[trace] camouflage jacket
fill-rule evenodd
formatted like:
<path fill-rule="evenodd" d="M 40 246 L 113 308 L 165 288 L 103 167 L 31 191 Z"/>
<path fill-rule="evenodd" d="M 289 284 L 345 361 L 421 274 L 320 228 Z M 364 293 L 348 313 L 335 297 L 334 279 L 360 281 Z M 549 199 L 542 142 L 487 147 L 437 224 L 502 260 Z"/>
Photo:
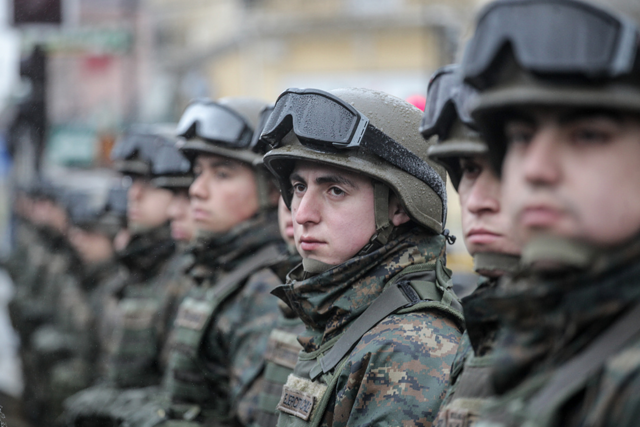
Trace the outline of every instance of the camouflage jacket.
<path fill-rule="evenodd" d="M 531 270 L 523 272 L 487 300 L 488 307 L 497 313 L 504 326 L 496 344 L 492 381 L 499 398 L 484 411 L 478 426 L 637 426 L 640 419 L 640 334 L 634 331 L 635 337 L 627 339 L 619 346 L 599 346 L 599 340 L 613 330 L 620 320 L 640 303 L 640 238 L 624 247 L 594 255 L 586 266 L 575 269 L 562 269 L 553 274 L 542 275 Z M 594 349 L 603 354 L 604 362 L 594 364 L 584 357 Z M 564 372 L 574 372 L 564 381 Z"/>
<path fill-rule="evenodd" d="M 293 311 L 284 302 L 279 301 L 280 312 L 276 326 L 271 331 L 264 356 L 265 367 L 263 372 L 257 380 L 255 387 L 259 388 L 258 402 L 253 404 L 258 408 L 255 412 L 253 425 L 261 427 L 276 427 L 278 416 L 276 408 L 281 396 L 283 387 L 287 380 L 288 376 L 292 373 L 298 358 L 298 354 L 302 348 L 297 340 L 297 336 L 303 333 L 306 327 Z M 283 284 L 286 280 L 286 274 L 302 260 L 297 252 L 283 262 L 271 267 Z"/>
<path fill-rule="evenodd" d="M 169 364 L 162 387 L 171 402 L 166 413 L 168 418 L 229 425 L 237 423 L 250 424 L 255 414 L 259 390 L 252 386 L 263 368 L 263 357 L 269 334 L 276 322 L 278 314 L 277 299 L 269 294 L 282 281 L 267 267 L 286 258 L 286 248 L 279 235 L 275 212 L 268 212 L 242 224 L 227 234 L 200 241 L 194 252 L 195 261 L 190 273 L 195 283 L 180 306 L 171 334 Z"/>
<path fill-rule="evenodd" d="M 289 376 L 278 407 L 281 411 L 278 426 L 305 425 L 342 426 L 384 425 L 430 426 L 445 394 L 450 369 L 460 337 L 462 327 L 461 314 L 449 306 L 454 304 L 450 274 L 442 265 L 445 247 L 444 237 L 428 235 L 418 228 L 403 233 L 383 247 L 365 255 L 359 256 L 310 278 L 300 267 L 290 273 L 287 284 L 280 288 L 277 293 L 299 316 L 309 328 L 298 338 L 303 348 L 293 374 Z M 430 285 L 434 291 L 429 297 L 419 295 L 421 303 L 404 310 L 397 311 L 386 317 L 362 335 L 345 357 L 329 372 L 317 369 L 319 358 L 326 358 L 336 342 L 385 291 L 397 285 L 394 280 L 406 275 L 410 287 L 419 284 Z"/>
<path fill-rule="evenodd" d="M 462 300 L 466 330 L 463 335 L 455 357 L 450 376 L 450 386 L 438 414 L 435 425 L 441 427 L 473 426 L 482 408 L 495 394 L 491 380 L 491 374 L 493 359 L 493 348 L 500 328 L 498 317 L 485 302 L 497 290 L 499 278 L 480 276 L 476 290 Z M 519 257 L 511 255 L 491 253 L 482 253 L 473 258 L 476 271 L 493 272 L 497 275 L 514 274 L 518 269 Z"/>
<path fill-rule="evenodd" d="M 111 385 L 121 388 L 140 387 L 159 383 L 162 377 L 162 373 L 159 361 L 165 338 L 163 337 L 164 327 L 161 320 L 164 316 L 163 310 L 167 296 L 167 288 L 172 285 L 167 269 L 175 255 L 175 242 L 171 239 L 169 226 L 165 225 L 145 233 L 134 236 L 124 252 L 119 254 L 119 262 L 126 267 L 128 274 L 112 296 L 114 312 L 114 332 L 111 337 L 112 341 L 108 345 L 107 378 Z"/>

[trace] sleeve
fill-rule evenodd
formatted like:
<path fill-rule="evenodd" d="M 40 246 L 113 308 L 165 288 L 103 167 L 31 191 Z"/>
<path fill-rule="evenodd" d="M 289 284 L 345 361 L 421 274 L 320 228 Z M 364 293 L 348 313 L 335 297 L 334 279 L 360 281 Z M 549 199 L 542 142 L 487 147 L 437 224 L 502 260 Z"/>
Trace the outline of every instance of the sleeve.
<path fill-rule="evenodd" d="M 451 368 L 461 335 L 453 321 L 436 313 L 419 312 L 402 315 L 389 316 L 366 334 L 356 346 L 340 375 L 336 392 L 334 409 L 324 416 L 332 418 L 333 427 L 352 426 L 382 426 L 393 425 L 430 427 L 446 393 Z"/>

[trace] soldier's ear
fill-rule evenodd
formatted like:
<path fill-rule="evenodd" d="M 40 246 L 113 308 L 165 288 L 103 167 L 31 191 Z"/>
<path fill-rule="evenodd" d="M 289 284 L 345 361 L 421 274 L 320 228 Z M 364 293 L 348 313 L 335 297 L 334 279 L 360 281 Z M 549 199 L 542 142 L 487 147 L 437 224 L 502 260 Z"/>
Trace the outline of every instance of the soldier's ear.
<path fill-rule="evenodd" d="M 389 200 L 389 219 L 394 226 L 398 226 L 410 221 L 410 218 L 406 212 L 399 199 L 392 191 Z"/>

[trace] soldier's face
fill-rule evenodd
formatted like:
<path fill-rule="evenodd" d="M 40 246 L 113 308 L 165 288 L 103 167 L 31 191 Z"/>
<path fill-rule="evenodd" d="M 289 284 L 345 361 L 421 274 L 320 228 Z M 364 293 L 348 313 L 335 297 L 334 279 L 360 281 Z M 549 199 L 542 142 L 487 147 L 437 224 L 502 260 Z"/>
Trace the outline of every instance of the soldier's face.
<path fill-rule="evenodd" d="M 505 132 L 509 144 L 503 168 L 504 204 L 514 220 L 520 239 L 525 243 L 538 234 L 545 234 L 582 240 L 595 245 L 606 247 L 622 243 L 640 231 L 640 168 L 637 163 L 640 158 L 640 119 L 636 116 L 612 112 L 577 109 L 551 109 L 531 108 L 520 111 L 505 124 Z"/>
<path fill-rule="evenodd" d="M 71 227 L 69 233 L 69 241 L 76 250 L 78 254 L 85 263 L 90 264 L 95 264 L 105 262 L 113 257 L 114 253 L 113 245 L 109 237 L 101 233 L 88 231 L 77 227 Z"/>
<path fill-rule="evenodd" d="M 180 190 L 173 193 L 173 196 L 168 208 L 168 214 L 170 219 L 171 235 L 174 240 L 186 242 L 191 241 L 195 233 L 195 227 L 191 212 L 189 195 L 187 190 Z"/>
<path fill-rule="evenodd" d="M 501 194 L 501 183 L 491 168 L 487 159 L 484 155 L 460 159 L 462 175 L 458 190 L 460 200 L 462 225 L 465 244 L 469 252 L 473 255 L 482 252 L 504 253 L 514 255 L 520 254 L 519 245 L 514 242 L 512 224 L 510 218 L 502 207 Z"/>
<path fill-rule="evenodd" d="M 135 178 L 128 191 L 127 195 L 128 199 L 127 212 L 129 227 L 133 230 L 142 231 L 160 226 L 168 221 L 167 209 L 172 199 L 172 193 L 168 190 L 155 187 L 148 180 L 140 178 Z"/>
<path fill-rule="evenodd" d="M 303 258 L 309 258 L 333 265 L 341 264 L 354 256 L 365 246 L 375 232 L 374 201 L 373 185 L 369 178 L 338 168 L 305 162 L 298 162 L 290 177 L 293 189 L 291 210 L 296 248 Z"/>
<path fill-rule="evenodd" d="M 196 178 L 189 190 L 193 219 L 198 230 L 220 233 L 229 231 L 235 226 L 249 219 L 258 212 L 259 204 L 256 179 L 253 169 L 249 166 L 241 162 L 221 156 L 211 155 L 198 155 L 195 162 L 194 171 Z"/>

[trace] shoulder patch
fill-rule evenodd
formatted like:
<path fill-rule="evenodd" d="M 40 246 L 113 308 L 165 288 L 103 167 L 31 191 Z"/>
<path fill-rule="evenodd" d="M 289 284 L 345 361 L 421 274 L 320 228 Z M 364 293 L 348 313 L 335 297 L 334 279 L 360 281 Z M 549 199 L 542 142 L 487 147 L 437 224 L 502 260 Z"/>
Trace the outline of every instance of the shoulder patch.
<path fill-rule="evenodd" d="M 309 420 L 313 413 L 314 408 L 316 404 L 322 397 L 327 389 L 326 385 L 306 379 L 298 377 L 293 374 L 290 374 L 283 389 L 280 401 L 278 404 L 277 409 L 285 413 L 298 417 L 305 421 Z"/>

